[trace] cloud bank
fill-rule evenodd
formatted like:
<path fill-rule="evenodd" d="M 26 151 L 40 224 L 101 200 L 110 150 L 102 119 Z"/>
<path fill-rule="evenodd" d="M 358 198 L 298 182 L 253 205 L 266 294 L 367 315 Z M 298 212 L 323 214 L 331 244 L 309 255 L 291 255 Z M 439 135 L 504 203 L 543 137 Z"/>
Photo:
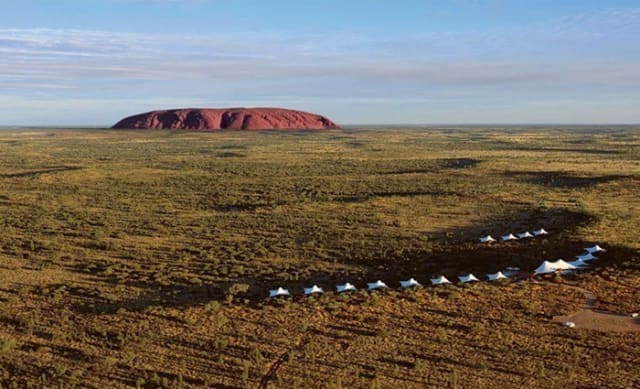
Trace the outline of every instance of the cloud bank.
<path fill-rule="evenodd" d="M 121 116 L 141 110 L 179 106 L 280 105 L 323 112 L 343 122 L 366 122 L 387 121 L 395 115 L 376 116 L 383 105 L 416 123 L 435 122 L 484 122 L 496 115 L 506 121 L 529 122 L 615 122 L 617 118 L 640 122 L 640 118 L 623 111 L 629 101 L 638 101 L 640 82 L 640 8 L 599 12 L 509 29 L 415 34 L 383 34 L 373 31 L 335 31 L 318 34 L 250 33 L 207 36 L 183 34 L 152 34 L 64 29 L 0 29 L 0 113 L 6 124 L 93 124 L 110 124 Z M 44 117 L 28 116 L 35 122 L 54 119 L 59 123 L 21 123 L 27 111 L 42 112 Z M 595 115 L 591 110 L 600 105 L 600 115 Z M 62 111 L 75 113 L 65 117 Z"/>

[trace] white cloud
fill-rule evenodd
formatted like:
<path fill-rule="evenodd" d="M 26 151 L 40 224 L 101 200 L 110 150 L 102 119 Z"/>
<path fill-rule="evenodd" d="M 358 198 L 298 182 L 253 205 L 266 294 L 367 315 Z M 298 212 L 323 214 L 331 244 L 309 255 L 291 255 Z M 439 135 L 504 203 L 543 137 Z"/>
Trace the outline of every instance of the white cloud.
<path fill-rule="evenodd" d="M 437 99 L 479 107 L 488 100 L 499 101 L 535 99 L 541 101 L 608 96 L 613 100 L 624 94 L 634 96 L 640 84 L 640 10 L 609 11 L 505 30 L 491 30 L 470 32 L 380 35 L 370 31 L 335 31 L 318 34 L 250 33 L 209 36 L 131 33 L 66 29 L 0 29 L 0 93 L 13 97 L 1 113 L 7 121 L 7 112 L 18 105 L 24 110 L 30 103 L 33 109 L 45 104 L 53 109 L 59 105 L 81 107 L 100 117 L 116 117 L 118 109 L 151 107 L 152 102 L 183 106 L 190 102 L 250 105 L 242 102 L 297 104 L 304 105 L 318 104 L 342 111 L 332 100 L 348 106 L 376 106 L 389 99 L 410 106 L 433 103 Z M 99 114 L 100 104 L 86 106 L 82 101 L 107 102 L 109 113 Z M 127 96 L 127 104 L 118 103 L 120 96 Z M 148 96 L 167 96 L 158 100 L 151 100 Z"/>
<path fill-rule="evenodd" d="M 188 80 L 237 81 L 299 79 L 309 78 L 363 80 L 384 82 L 399 81 L 430 85 L 517 85 L 547 81 L 568 84 L 601 84 L 609 79 L 614 86 L 621 80 L 636 85 L 638 81 L 637 63 L 640 58 L 619 62 L 612 62 L 598 58 L 585 63 L 583 57 L 572 60 L 561 58 L 527 59 L 517 60 L 506 54 L 489 57 L 466 53 L 446 56 L 423 53 L 412 54 L 416 47 L 434 46 L 439 39 L 432 37 L 413 38 L 413 47 L 403 42 L 403 37 L 389 38 L 382 42 L 356 37 L 346 41 L 331 35 L 293 38 L 279 35 L 263 36 L 248 34 L 244 36 L 210 37 L 116 33 L 97 31 L 59 30 L 0 30 L 0 81 L 6 81 L 7 77 L 36 81 L 48 80 L 54 83 L 63 80 L 70 83 L 95 80 Z M 349 49 L 354 40 L 362 47 L 360 52 Z M 465 40 L 448 37 L 447 45 L 455 45 L 450 41 Z M 332 48 L 327 53 L 323 49 L 328 46 Z"/>

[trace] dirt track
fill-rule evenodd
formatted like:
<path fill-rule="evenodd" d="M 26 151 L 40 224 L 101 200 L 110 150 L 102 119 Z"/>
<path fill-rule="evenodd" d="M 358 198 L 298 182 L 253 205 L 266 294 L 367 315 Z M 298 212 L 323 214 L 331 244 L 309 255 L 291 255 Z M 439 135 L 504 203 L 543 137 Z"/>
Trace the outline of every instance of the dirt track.
<path fill-rule="evenodd" d="M 553 317 L 553 321 L 558 322 L 574 322 L 576 327 L 594 330 L 610 332 L 640 332 L 640 319 L 624 315 L 615 314 L 604 312 L 594 311 L 592 307 L 595 300 L 595 295 L 589 291 L 575 286 L 565 285 L 567 287 L 582 292 L 586 298 L 585 303 L 582 309 L 574 314 L 562 316 L 557 316 Z"/>

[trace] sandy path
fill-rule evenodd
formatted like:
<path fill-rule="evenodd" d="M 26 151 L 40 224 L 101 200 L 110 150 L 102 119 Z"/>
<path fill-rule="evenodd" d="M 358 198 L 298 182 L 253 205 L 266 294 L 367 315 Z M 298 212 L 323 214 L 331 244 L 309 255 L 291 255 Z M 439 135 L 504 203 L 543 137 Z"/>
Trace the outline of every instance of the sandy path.
<path fill-rule="evenodd" d="M 575 286 L 565 285 L 563 286 L 582 292 L 586 298 L 583 308 L 579 311 L 573 314 L 564 316 L 557 316 L 553 317 L 553 321 L 558 322 L 565 322 L 569 321 L 575 323 L 576 328 L 582 328 L 610 332 L 640 332 L 640 318 L 633 318 L 629 316 L 597 311 L 593 311 L 592 307 L 595 300 L 595 295 L 589 291 Z"/>

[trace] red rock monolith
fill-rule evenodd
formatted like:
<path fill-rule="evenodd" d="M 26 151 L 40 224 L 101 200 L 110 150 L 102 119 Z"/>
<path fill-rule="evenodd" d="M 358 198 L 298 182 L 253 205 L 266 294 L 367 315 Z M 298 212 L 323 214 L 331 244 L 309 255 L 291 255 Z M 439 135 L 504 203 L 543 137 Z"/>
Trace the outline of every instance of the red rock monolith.
<path fill-rule="evenodd" d="M 324 116 L 301 111 L 276 108 L 246 108 L 212 109 L 189 108 L 187 109 L 179 109 L 156 111 L 131 116 L 123 119 L 113 126 L 114 129 L 174 129 L 208 131 L 221 130 L 291 130 L 314 129 L 336 129 L 341 128 Z"/>

